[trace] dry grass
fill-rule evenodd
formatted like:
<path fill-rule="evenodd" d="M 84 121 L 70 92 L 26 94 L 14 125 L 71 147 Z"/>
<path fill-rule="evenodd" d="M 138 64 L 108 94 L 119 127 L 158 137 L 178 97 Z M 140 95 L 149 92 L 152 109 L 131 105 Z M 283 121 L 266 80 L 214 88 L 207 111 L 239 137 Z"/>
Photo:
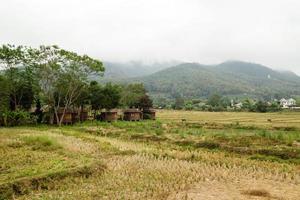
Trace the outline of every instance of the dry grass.
<path fill-rule="evenodd" d="M 133 151 L 134 155 L 116 155 L 103 159 L 108 168 L 103 175 L 94 175 L 88 179 L 76 178 L 78 179 L 65 180 L 57 186 L 56 190 L 46 191 L 39 191 L 27 196 L 24 196 L 19 199 L 76 199 L 80 198 L 85 199 L 191 199 L 204 199 L 202 197 L 214 197 L 215 192 L 219 192 L 229 199 L 234 196 L 238 199 L 247 199 L 241 191 L 246 190 L 254 186 L 261 184 L 265 188 L 270 188 L 274 187 L 274 190 L 270 189 L 273 195 L 284 198 L 284 192 L 294 189 L 294 192 L 288 194 L 291 199 L 296 199 L 295 196 L 300 195 L 300 191 L 295 189 L 299 187 L 300 182 L 299 171 L 293 166 L 276 163 L 254 161 L 227 155 L 220 152 L 214 152 L 179 150 L 171 149 L 161 146 L 159 148 L 153 144 L 138 143 L 111 138 L 87 135 L 88 138 L 97 140 L 101 144 L 108 143 L 124 152 Z M 195 160 L 189 160 L 192 154 Z"/>
<path fill-rule="evenodd" d="M 48 182 L 48 179 L 59 179 L 59 177 L 65 177 L 67 173 L 70 177 L 80 171 L 84 173 L 82 169 L 89 166 L 94 162 L 92 157 L 81 151 L 71 152 L 65 144 L 71 138 L 56 134 L 49 131 L 45 131 L 31 130 L 26 128 L 20 129 L 8 128 L 10 129 L 0 129 L 0 198 L 7 198 L 15 193 L 23 194 L 27 192 L 32 188 L 36 188 L 38 183 L 44 181 Z M 73 145 L 75 146 L 79 143 L 83 147 L 82 141 L 78 139 L 73 141 Z"/>
<path fill-rule="evenodd" d="M 210 112 L 188 111 L 182 111 L 164 110 L 157 113 L 158 118 L 165 120 L 174 121 L 178 122 L 185 118 L 189 122 L 211 123 L 224 124 L 239 123 L 240 125 L 249 126 L 249 125 L 262 127 L 267 128 L 276 127 L 274 128 L 287 127 L 295 127 L 300 128 L 300 112 L 293 112 L 271 113 L 260 113 L 238 112 Z"/>
<path fill-rule="evenodd" d="M 18 144 L 14 149 L 24 148 L 31 153 L 38 155 L 49 152 L 46 163 L 56 159 L 61 155 L 68 156 L 67 162 L 72 163 L 76 162 L 80 163 L 85 159 L 95 162 L 101 161 L 105 166 L 105 171 L 95 171 L 87 177 L 69 176 L 54 182 L 56 187 L 50 188 L 42 188 L 34 190 L 27 194 L 14 197 L 18 199 L 153 199 L 224 199 L 299 199 L 300 193 L 300 165 L 295 162 L 283 162 L 275 160 L 250 159 L 249 155 L 238 151 L 232 152 L 222 148 L 226 144 L 232 147 L 245 145 L 249 148 L 289 148 L 296 151 L 298 146 L 290 146 L 285 135 L 279 137 L 278 134 L 292 134 L 291 141 L 298 139 L 299 130 L 289 131 L 281 131 L 273 130 L 269 132 L 259 132 L 269 129 L 260 127 L 256 129 L 236 129 L 228 126 L 221 130 L 206 128 L 196 124 L 189 126 L 170 120 L 163 116 L 170 116 L 170 111 L 157 114 L 164 119 L 160 122 L 147 121 L 143 122 L 127 122 L 87 124 L 58 129 L 49 127 L 32 129 L 8 129 L 0 130 L 1 143 L 10 144 Z M 56 141 L 62 148 L 47 151 L 35 150 L 29 145 L 22 146 L 22 137 L 39 137 L 46 134 L 51 141 Z M 221 144 L 216 150 L 204 147 L 198 147 L 193 145 L 205 140 Z M 40 168 L 34 162 L 39 162 L 43 159 L 39 157 L 33 157 L 33 163 L 29 169 L 33 171 Z M 23 161 L 9 164 L 14 165 L 16 170 L 21 167 Z M 56 163 L 51 170 L 67 166 Z M 190 118 L 196 118 L 201 114 L 192 112 Z M 9 171 L 3 171 L 6 177 L 14 176 Z M 6 157 L 1 157 L 1 162 L 13 155 L 9 153 Z M 14 152 L 16 157 L 22 156 L 18 153 Z M 183 112 L 179 112 L 174 114 L 178 116 Z M 13 173 L 17 174 L 18 169 Z M 249 115 L 243 113 L 239 115 Z"/>

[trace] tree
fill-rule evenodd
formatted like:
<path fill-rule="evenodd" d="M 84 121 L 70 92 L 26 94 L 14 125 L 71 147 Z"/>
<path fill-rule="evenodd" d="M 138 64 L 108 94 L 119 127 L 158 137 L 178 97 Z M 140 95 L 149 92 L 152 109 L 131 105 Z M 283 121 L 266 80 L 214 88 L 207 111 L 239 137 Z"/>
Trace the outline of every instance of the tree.
<path fill-rule="evenodd" d="M 267 107 L 267 111 L 270 112 L 277 112 L 281 110 L 280 104 L 277 103 L 277 102 L 273 102 Z"/>
<path fill-rule="evenodd" d="M 90 102 L 95 114 L 97 110 L 103 109 L 105 108 L 109 110 L 118 107 L 120 103 L 121 95 L 121 90 L 120 86 L 111 84 L 112 83 L 108 83 L 103 87 L 96 82 L 97 81 L 92 81 L 90 84 L 89 91 L 90 95 Z"/>
<path fill-rule="evenodd" d="M 143 84 L 141 83 L 137 83 L 135 84 L 130 84 L 126 86 L 123 87 L 121 95 L 121 99 L 120 101 L 123 106 L 130 107 L 135 107 L 138 103 L 141 97 L 142 97 L 146 94 L 146 90 Z"/>
<path fill-rule="evenodd" d="M 30 68 L 25 67 L 27 68 L 13 68 L 5 72 L 5 76 L 10 77 L 9 81 L 10 89 L 10 104 L 11 110 L 21 109 L 25 109 L 26 110 L 30 109 L 33 103 L 35 96 L 38 92 L 38 88 L 36 87 L 37 83 L 35 81 L 33 77 L 33 75 L 30 69 Z"/>
<path fill-rule="evenodd" d="M 242 104 L 242 109 L 249 111 L 254 112 L 256 108 L 255 109 L 255 104 L 253 100 L 247 98 L 247 99 L 244 100 Z"/>
<path fill-rule="evenodd" d="M 144 96 L 140 97 L 139 101 L 138 102 L 135 106 L 136 107 L 142 109 L 148 109 L 153 107 L 153 102 L 150 98 L 149 95 L 145 94 Z"/>
<path fill-rule="evenodd" d="M 160 98 L 155 98 L 154 101 L 155 106 L 159 108 L 166 108 L 167 106 L 168 105 L 169 105 L 168 99 L 167 99 L 163 97 L 158 97 Z"/>
<path fill-rule="evenodd" d="M 103 105 L 102 104 L 101 99 L 103 99 L 102 87 L 96 81 L 92 81 L 90 84 L 89 89 L 89 97 L 91 106 L 94 111 L 95 115 L 96 113 L 96 111 L 102 108 Z"/>
<path fill-rule="evenodd" d="M 220 100 L 220 106 L 224 107 L 222 108 L 226 108 L 230 106 L 231 106 L 231 102 L 229 98 L 227 97 L 222 97 Z"/>
<path fill-rule="evenodd" d="M 103 89 L 102 91 L 103 93 L 103 97 L 104 97 L 102 101 L 103 107 L 109 110 L 115 108 L 119 105 L 121 97 L 121 89 L 118 85 L 114 85 L 110 83 L 107 83 Z"/>
<path fill-rule="evenodd" d="M 193 110 L 194 108 L 193 101 L 187 101 L 186 103 L 185 101 L 184 108 L 186 110 Z"/>
<path fill-rule="evenodd" d="M 214 94 L 210 96 L 208 100 L 208 103 L 206 104 L 213 106 L 211 107 L 216 107 L 221 105 L 221 98 L 222 98 L 221 96 L 217 94 Z"/>
<path fill-rule="evenodd" d="M 31 49 L 23 46 L 5 45 L 0 46 L 0 63 L 2 67 L 4 67 L 6 79 L 9 84 L 10 96 L 9 94 L 10 100 L 10 104 L 11 110 L 16 110 L 19 106 L 26 109 L 30 108 L 34 98 L 34 77 L 32 73 L 32 66 L 28 64 L 30 63 L 31 57 L 29 53 Z"/>
<path fill-rule="evenodd" d="M 34 114 L 35 114 L 37 118 L 37 122 L 39 125 L 42 121 L 43 119 L 43 113 L 41 104 L 40 99 L 37 99 L 36 102 L 36 108 Z"/>
<path fill-rule="evenodd" d="M 1 119 L 1 114 L 2 114 L 9 109 L 9 85 L 7 80 L 4 76 L 0 75 L 0 117 Z"/>
<path fill-rule="evenodd" d="M 175 100 L 174 109 L 183 109 L 184 105 L 184 99 L 181 97 L 177 97 Z"/>
<path fill-rule="evenodd" d="M 267 103 L 262 101 L 258 101 L 256 104 L 256 111 L 259 112 L 263 112 L 261 113 L 267 112 L 267 107 L 268 107 Z"/>
<path fill-rule="evenodd" d="M 102 63 L 85 55 L 81 56 L 73 52 L 67 51 L 55 46 L 42 46 L 37 49 L 32 49 L 30 53 L 34 59 L 35 62 L 32 64 L 36 66 L 36 73 L 39 79 L 39 84 L 44 98 L 47 104 L 50 105 L 54 112 L 58 126 L 61 126 L 66 111 L 79 97 L 83 91 L 88 80 L 88 75 L 92 74 L 101 75 L 104 70 Z M 58 113 L 61 106 L 63 109 L 61 118 L 59 118 Z"/>

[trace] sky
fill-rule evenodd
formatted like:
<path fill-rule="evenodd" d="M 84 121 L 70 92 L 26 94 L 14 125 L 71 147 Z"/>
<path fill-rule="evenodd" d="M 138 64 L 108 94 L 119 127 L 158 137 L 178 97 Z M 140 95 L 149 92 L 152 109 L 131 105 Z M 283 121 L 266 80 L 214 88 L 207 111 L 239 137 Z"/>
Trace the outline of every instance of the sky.
<path fill-rule="evenodd" d="M 107 61 L 124 62 L 134 60 L 138 60 L 146 62 L 154 62 L 176 60 L 187 62 L 198 62 L 204 64 L 215 64 L 230 60 L 239 60 L 263 64 L 275 69 L 294 71 L 300 75 L 300 0 L 41 0 L 3 0 L 0 5 L 0 44 L 10 44 L 34 46 L 55 44 L 66 49 Z"/>

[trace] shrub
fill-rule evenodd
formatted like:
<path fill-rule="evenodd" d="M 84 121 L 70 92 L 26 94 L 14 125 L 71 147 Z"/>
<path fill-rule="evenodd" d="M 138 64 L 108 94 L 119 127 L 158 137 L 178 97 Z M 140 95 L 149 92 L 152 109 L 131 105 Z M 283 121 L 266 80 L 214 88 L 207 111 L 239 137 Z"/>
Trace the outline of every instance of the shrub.
<path fill-rule="evenodd" d="M 21 125 L 32 124 L 36 123 L 36 116 L 31 115 L 29 112 L 23 111 L 5 111 L 7 112 L 3 112 L 0 117 L 3 125 L 6 126 L 16 126 Z"/>

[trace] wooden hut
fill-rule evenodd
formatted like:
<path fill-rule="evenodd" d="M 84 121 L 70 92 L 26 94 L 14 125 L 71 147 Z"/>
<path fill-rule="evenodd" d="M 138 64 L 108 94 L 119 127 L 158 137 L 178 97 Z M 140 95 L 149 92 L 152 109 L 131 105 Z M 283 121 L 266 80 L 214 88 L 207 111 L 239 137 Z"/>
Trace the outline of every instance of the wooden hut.
<path fill-rule="evenodd" d="M 88 119 L 88 111 L 84 109 L 82 111 L 81 109 L 80 116 L 80 120 L 81 122 L 89 120 Z"/>
<path fill-rule="evenodd" d="M 154 109 L 148 108 L 150 109 L 143 109 L 143 119 L 148 119 L 155 120 L 156 118 L 156 111 Z"/>
<path fill-rule="evenodd" d="M 116 110 L 111 110 L 113 111 L 109 111 L 101 112 L 100 116 L 100 120 L 102 121 L 111 122 L 116 121 L 118 118 L 118 114 Z"/>
<path fill-rule="evenodd" d="M 123 119 L 126 121 L 138 121 L 142 119 L 142 112 L 138 109 L 128 109 L 124 111 L 124 113 L 123 111 L 124 115 Z"/>
<path fill-rule="evenodd" d="M 71 111 L 72 119 L 72 124 L 76 123 L 80 121 L 80 115 L 79 117 L 78 112 L 74 111 Z"/>
<path fill-rule="evenodd" d="M 62 122 L 64 124 L 73 124 L 75 121 L 75 114 L 71 109 L 67 109 L 65 112 Z M 60 121 L 63 115 L 64 108 L 60 108 L 58 111 L 58 117 Z M 56 117 L 54 114 L 54 123 L 56 123 L 57 122 Z"/>

